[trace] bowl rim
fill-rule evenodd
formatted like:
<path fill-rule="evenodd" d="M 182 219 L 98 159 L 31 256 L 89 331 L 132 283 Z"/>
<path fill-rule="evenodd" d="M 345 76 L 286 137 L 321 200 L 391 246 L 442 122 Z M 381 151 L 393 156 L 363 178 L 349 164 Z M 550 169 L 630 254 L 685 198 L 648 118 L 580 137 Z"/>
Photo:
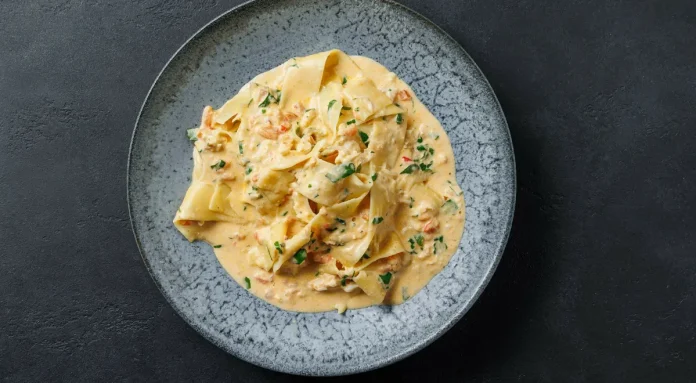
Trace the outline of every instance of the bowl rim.
<path fill-rule="evenodd" d="M 438 339 L 460 321 L 476 302 L 489 283 L 500 262 L 509 238 L 517 202 L 517 175 L 515 153 L 507 119 L 498 98 L 488 80 L 478 65 L 457 40 L 432 21 L 418 12 L 393 0 L 379 0 L 380 3 L 398 7 L 423 21 L 457 46 L 463 55 L 467 57 L 475 70 L 488 88 L 499 111 L 503 130 L 507 133 L 507 142 L 509 146 L 511 166 L 511 203 L 504 229 L 504 234 L 499 240 L 493 261 L 470 299 L 451 317 L 444 321 L 438 328 L 409 347 L 398 351 L 393 355 L 351 368 L 337 369 L 334 373 L 314 374 L 298 370 L 291 371 L 281 369 L 262 360 L 251 359 L 244 354 L 231 349 L 225 344 L 209 336 L 176 305 L 172 297 L 168 294 L 154 274 L 151 266 L 144 253 L 134 219 L 133 206 L 131 202 L 131 168 L 133 161 L 133 150 L 140 121 L 156 86 L 173 61 L 187 45 L 199 38 L 211 27 L 230 15 L 263 0 L 250 0 L 231 8 L 212 19 L 200 28 L 181 45 L 167 61 L 156 77 L 149 89 L 138 113 L 130 140 L 126 176 L 126 189 L 128 210 L 131 227 L 139 253 L 150 276 L 161 293 L 177 315 L 205 339 L 231 355 L 244 361 L 269 370 L 303 376 L 345 376 L 370 371 L 384 367 L 404 359 L 423 349 Z"/>

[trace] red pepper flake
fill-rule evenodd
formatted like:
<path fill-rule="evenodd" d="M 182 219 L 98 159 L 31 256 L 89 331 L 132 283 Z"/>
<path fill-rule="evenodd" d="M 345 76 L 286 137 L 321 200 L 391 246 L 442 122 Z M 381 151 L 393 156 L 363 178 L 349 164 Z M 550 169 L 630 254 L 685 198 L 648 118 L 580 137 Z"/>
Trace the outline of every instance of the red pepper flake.
<path fill-rule="evenodd" d="M 412 162 L 413 160 L 411 158 L 404 156 L 401 158 L 406 162 Z"/>

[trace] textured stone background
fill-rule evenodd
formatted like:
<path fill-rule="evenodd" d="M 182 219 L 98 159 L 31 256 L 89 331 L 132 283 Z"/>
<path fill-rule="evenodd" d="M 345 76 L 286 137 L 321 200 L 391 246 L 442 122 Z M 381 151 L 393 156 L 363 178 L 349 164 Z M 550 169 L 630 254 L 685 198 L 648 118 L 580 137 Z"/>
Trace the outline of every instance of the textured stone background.
<path fill-rule="evenodd" d="M 479 301 L 458 325 L 428 348 L 395 365 L 359 377 L 366 381 L 408 380 L 531 381 L 690 381 L 696 373 L 696 191 L 696 3 L 690 0 L 594 0 L 408 1 L 402 2 L 429 17 L 461 43 L 487 75 L 507 115 L 518 160 L 518 206 L 510 242 L 495 276 Z M 270 372 L 233 358 L 201 338 L 173 312 L 150 279 L 135 246 L 127 215 L 125 177 L 129 140 L 140 105 L 160 69 L 179 46 L 202 25 L 240 1 L 121 0 L 93 2 L 75 0 L 33 1 L 5 0 L 0 3 L 0 183 L 0 316 L 0 379 L 9 381 L 194 380 L 284 381 L 298 378 Z"/>

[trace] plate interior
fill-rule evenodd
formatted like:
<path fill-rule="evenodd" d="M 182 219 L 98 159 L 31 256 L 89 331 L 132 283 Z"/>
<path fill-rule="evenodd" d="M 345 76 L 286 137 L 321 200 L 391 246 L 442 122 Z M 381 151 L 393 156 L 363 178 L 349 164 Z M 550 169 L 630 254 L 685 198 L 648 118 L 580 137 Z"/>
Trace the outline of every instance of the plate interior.
<path fill-rule="evenodd" d="M 475 64 L 456 42 L 430 22 L 402 6 L 388 2 L 350 0 L 334 1 L 270 1 L 260 0 L 234 9 L 208 24 L 176 53 L 155 82 L 144 104 L 133 135 L 128 170 L 128 196 L 132 224 L 143 259 L 159 288 L 179 314 L 208 340 L 241 359 L 274 370 L 303 375 L 340 375 L 370 370 L 402 359 L 433 341 L 453 325 L 468 310 L 487 283 L 500 258 L 510 228 L 515 196 L 515 168 L 508 128 L 494 93 Z M 256 74 L 269 70 L 291 57 L 302 56 L 334 48 L 376 59 L 412 86 L 418 97 L 440 119 L 452 142 L 457 164 L 457 178 L 465 194 L 467 206 L 465 232 L 458 250 L 447 267 L 414 297 L 401 306 L 383 306 L 349 311 L 343 316 L 334 312 L 310 314 L 283 311 L 249 294 L 225 273 L 207 244 L 187 242 L 171 222 L 190 182 L 192 166 L 191 147 L 184 132 L 199 125 L 201 109 L 206 105 L 220 106 Z"/>

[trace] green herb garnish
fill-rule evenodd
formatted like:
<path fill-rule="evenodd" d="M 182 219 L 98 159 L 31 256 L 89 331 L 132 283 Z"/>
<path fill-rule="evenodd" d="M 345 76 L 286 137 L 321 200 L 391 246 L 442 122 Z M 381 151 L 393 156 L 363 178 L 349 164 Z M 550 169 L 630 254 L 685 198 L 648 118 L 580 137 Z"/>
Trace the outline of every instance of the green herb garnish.
<path fill-rule="evenodd" d="M 254 170 L 250 167 L 248 167 L 245 172 L 246 175 L 248 175 Z"/>
<path fill-rule="evenodd" d="M 328 105 L 328 107 L 327 111 L 331 111 L 330 110 L 334 104 L 335 104 L 337 100 L 331 100 Z"/>
<path fill-rule="evenodd" d="M 258 105 L 259 107 L 264 108 L 269 106 L 271 102 L 271 96 L 270 91 L 266 96 L 264 100 Z"/>
<path fill-rule="evenodd" d="M 345 85 L 347 82 L 347 78 L 344 74 L 342 81 L 342 85 Z"/>
<path fill-rule="evenodd" d="M 325 175 L 332 183 L 335 183 L 342 179 L 343 179 L 355 173 L 356 171 L 355 165 L 352 163 L 347 164 L 343 164 L 335 166 L 330 172 Z"/>
<path fill-rule="evenodd" d="M 293 257 L 293 263 L 298 264 L 302 264 L 305 260 L 307 257 L 307 253 L 305 249 L 301 249 L 295 253 Z"/>
<path fill-rule="evenodd" d="M 423 248 L 424 242 L 424 237 L 420 234 L 418 234 L 414 236 L 414 238 L 417 244 L 422 248 Z"/>
<path fill-rule="evenodd" d="M 213 248 L 220 248 L 223 246 L 221 245 L 214 245 Z"/>
<path fill-rule="evenodd" d="M 418 144 L 419 143 L 422 143 L 423 141 L 423 139 L 420 135 L 417 139 Z"/>
<path fill-rule="evenodd" d="M 420 170 L 426 172 L 431 172 L 433 171 L 429 168 L 431 167 L 433 163 L 431 162 L 430 164 L 420 163 L 419 166 Z"/>
<path fill-rule="evenodd" d="M 388 285 L 390 283 L 392 276 L 391 272 L 386 272 L 388 273 L 379 275 L 379 277 L 384 285 Z"/>
<path fill-rule="evenodd" d="M 243 155 L 243 141 L 239 141 L 238 145 L 239 153 Z"/>
<path fill-rule="evenodd" d="M 247 277 L 244 278 L 245 283 L 245 287 L 246 289 L 250 289 L 251 285 L 251 282 L 249 278 Z"/>
<path fill-rule="evenodd" d="M 403 170 L 400 174 L 412 174 L 414 170 L 418 170 L 419 168 L 420 167 L 416 164 L 411 164 Z"/>
<path fill-rule="evenodd" d="M 359 135 L 361 139 L 361 140 L 366 147 L 369 145 L 369 135 L 362 131 L 359 131 Z"/>
<path fill-rule="evenodd" d="M 353 108 L 344 106 L 343 108 L 342 106 L 342 110 L 347 110 L 345 111 L 350 110 Z"/>
<path fill-rule="evenodd" d="M 440 207 L 442 208 L 443 212 L 450 214 L 455 214 L 458 210 L 458 208 L 457 203 L 450 199 L 446 201 L 445 201 L 443 205 Z"/>
<path fill-rule="evenodd" d="M 341 286 L 346 286 L 346 281 L 347 277 L 348 276 L 344 275 L 341 280 L 340 282 Z"/>
<path fill-rule="evenodd" d="M 366 253 L 360 258 L 365 260 L 370 258 L 368 254 Z"/>
<path fill-rule="evenodd" d="M 378 175 L 376 174 L 378 173 L 374 173 L 371 177 L 371 178 L 373 182 L 376 181 Z"/>
<path fill-rule="evenodd" d="M 219 170 L 225 167 L 226 163 L 224 160 L 218 160 L 220 161 L 210 166 L 212 169 Z"/>
<path fill-rule="evenodd" d="M 444 243 L 444 238 L 442 235 L 434 239 L 433 254 L 438 254 L 444 245 L 444 249 L 448 248 L 447 244 Z"/>
<path fill-rule="evenodd" d="M 357 120 L 353 119 L 349 121 L 347 121 L 346 125 L 349 125 L 354 124 L 357 122 L 355 121 Z"/>
<path fill-rule="evenodd" d="M 346 221 L 338 217 L 336 217 L 335 220 L 339 223 L 345 225 L 346 223 Z"/>
<path fill-rule="evenodd" d="M 277 250 L 279 254 L 283 254 L 283 249 L 285 246 L 286 245 L 279 243 L 281 242 L 275 241 L 274 244 L 275 249 Z"/>
<path fill-rule="evenodd" d="M 396 118 L 396 122 L 397 124 L 401 124 L 403 122 L 403 118 L 401 113 L 400 113 L 398 114 L 397 114 Z"/>
<path fill-rule="evenodd" d="M 424 244 L 424 238 L 422 234 L 417 234 L 408 239 L 408 243 L 409 242 L 412 253 L 415 253 L 415 246 L 416 244 L 420 246 L 421 250 L 423 250 Z"/>
<path fill-rule="evenodd" d="M 409 299 L 410 299 L 410 295 L 408 293 L 408 289 L 405 285 L 403 288 L 402 286 L 402 299 L 405 301 Z"/>
<path fill-rule="evenodd" d="M 195 128 L 191 129 L 188 129 L 187 132 L 187 136 L 190 141 L 193 142 L 197 141 L 196 132 L 197 134 L 197 129 Z"/>
<path fill-rule="evenodd" d="M 383 222 L 383 217 L 379 216 L 381 217 L 377 217 L 373 218 L 372 223 L 375 224 L 381 224 L 379 223 Z"/>
<path fill-rule="evenodd" d="M 282 213 L 282 216 L 286 216 L 288 213 L 288 211 L 284 211 L 286 212 Z"/>

